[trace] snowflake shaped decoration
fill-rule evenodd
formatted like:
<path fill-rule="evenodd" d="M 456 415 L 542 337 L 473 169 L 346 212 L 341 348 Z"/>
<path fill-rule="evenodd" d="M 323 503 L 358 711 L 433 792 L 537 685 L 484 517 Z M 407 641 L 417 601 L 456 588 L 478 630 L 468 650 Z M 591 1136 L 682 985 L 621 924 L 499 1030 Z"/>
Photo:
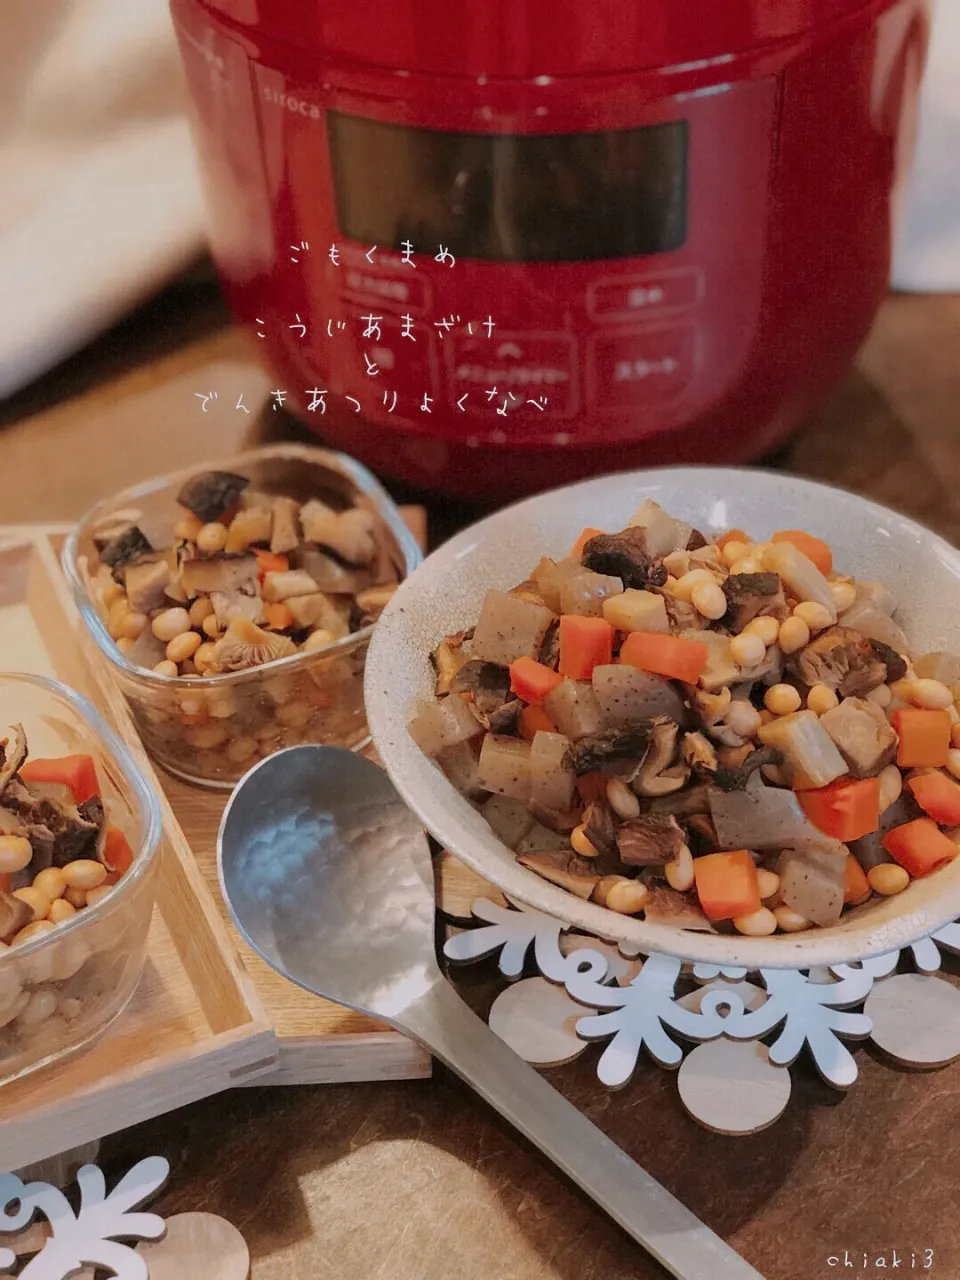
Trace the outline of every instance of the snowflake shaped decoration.
<path fill-rule="evenodd" d="M 28 1227 L 39 1210 L 47 1219 L 52 1233 L 44 1246 L 20 1272 L 20 1280 L 63 1280 L 87 1265 L 107 1269 L 118 1280 L 149 1280 L 145 1260 L 122 1239 L 159 1239 L 165 1231 L 163 1220 L 154 1214 L 133 1211 L 161 1188 L 169 1173 L 169 1163 L 161 1157 L 151 1157 L 139 1163 L 125 1175 L 108 1196 L 103 1172 L 95 1165 L 84 1165 L 77 1174 L 81 1205 L 76 1215 L 61 1190 L 45 1182 L 24 1183 L 15 1174 L 0 1174 L 0 1232 L 15 1233 Z M 0 1268 L 13 1266 L 17 1256 L 7 1249 L 0 1249 Z"/>
<path fill-rule="evenodd" d="M 580 1003 L 611 1011 L 580 1018 L 576 1026 L 577 1034 L 586 1039 L 612 1039 L 599 1060 L 598 1075 L 601 1082 L 613 1088 L 626 1084 L 632 1075 L 643 1047 L 663 1067 L 679 1067 L 684 1053 L 669 1031 L 673 1031 L 689 1040 L 704 1042 L 723 1034 L 722 1020 L 686 1008 L 675 1002 L 675 992 L 682 965 L 680 960 L 657 953 L 647 959 L 638 975 L 625 987 L 609 987 L 596 982 L 583 972 L 568 976 L 565 986 L 569 994 Z"/>
<path fill-rule="evenodd" d="M 504 908 L 486 899 L 478 899 L 472 905 L 473 916 L 487 923 L 485 927 L 465 931 L 448 939 L 443 949 L 446 958 L 455 963 L 470 963 L 487 957 L 499 951 L 498 966 L 504 977 L 513 982 L 522 975 L 527 956 L 532 946 L 536 964 L 543 976 L 554 982 L 564 983 L 568 976 L 584 972 L 599 981 L 607 975 L 608 959 L 599 951 L 583 947 L 565 955 L 560 946 L 560 936 L 570 928 L 561 921 L 536 911 Z"/>
<path fill-rule="evenodd" d="M 770 1061 L 776 1065 L 789 1066 L 795 1062 L 803 1047 L 807 1045 L 819 1072 L 827 1082 L 839 1089 L 849 1088 L 857 1079 L 858 1067 L 842 1039 L 867 1039 L 873 1026 L 867 1016 L 844 1011 L 864 1002 L 873 985 L 873 977 L 868 971 L 853 972 L 832 984 L 811 983 L 803 973 L 789 970 L 763 970 L 760 975 L 769 998 L 757 1009 L 749 1013 L 737 998 L 712 992 L 708 1000 L 738 1000 L 741 1009 L 733 1008 L 725 1021 L 724 1032 L 735 1040 L 759 1040 L 779 1027 L 780 1033 L 770 1046 Z"/>
<path fill-rule="evenodd" d="M 570 932 L 562 922 L 521 907 L 510 911 L 480 899 L 473 904 L 474 915 L 488 926 L 453 937 L 444 949 L 449 958 L 466 962 L 499 952 L 500 970 L 512 980 L 520 976 L 531 952 L 543 977 L 564 986 L 567 996 L 595 1011 L 568 1023 L 584 1041 L 609 1040 L 597 1064 L 598 1078 L 611 1089 L 627 1084 L 644 1049 L 661 1067 L 678 1068 L 690 1043 L 705 1045 L 716 1040 L 745 1045 L 753 1040 L 772 1070 L 790 1068 L 805 1047 L 824 1081 L 842 1091 L 857 1080 L 858 1067 L 846 1043 L 868 1038 L 873 1030 L 870 1018 L 861 1008 L 875 985 L 895 974 L 902 958 L 910 961 L 923 981 L 940 982 L 941 952 L 960 953 L 960 922 L 948 925 L 921 941 L 863 962 L 802 971 L 763 970 L 757 974 L 761 987 L 743 983 L 748 971 L 739 967 L 700 964 L 689 966 L 661 954 L 635 960 L 633 970 L 619 963 L 615 946 Z M 677 981 L 686 974 L 700 984 L 697 993 L 676 997 Z M 636 948 L 620 948 L 619 957 L 640 955 Z M 910 1055 L 902 1055 L 902 1065 L 909 1065 Z M 558 1012 L 569 1009 L 557 1001 Z"/>

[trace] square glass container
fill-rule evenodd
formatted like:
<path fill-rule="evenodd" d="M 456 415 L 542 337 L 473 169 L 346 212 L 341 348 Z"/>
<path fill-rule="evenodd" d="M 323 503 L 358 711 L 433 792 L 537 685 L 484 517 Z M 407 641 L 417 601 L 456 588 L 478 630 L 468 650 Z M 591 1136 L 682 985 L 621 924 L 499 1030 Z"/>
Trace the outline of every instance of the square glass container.
<path fill-rule="evenodd" d="M 57 682 L 27 674 L 4 674 L 0 678 L 0 731 L 21 723 L 26 735 L 30 759 L 86 753 L 95 761 L 107 821 L 124 832 L 134 859 L 113 890 L 92 907 L 85 907 L 48 934 L 13 946 L 0 947 L 0 1085 L 54 1062 L 96 1038 L 114 1021 L 134 994 L 143 969 L 154 902 L 161 820 L 158 802 L 129 751 L 85 698 Z"/>
<path fill-rule="evenodd" d="M 288 746 L 314 742 L 361 751 L 370 741 L 363 700 L 363 669 L 373 624 L 352 633 L 326 649 L 302 652 L 247 670 L 193 678 L 165 676 L 132 664 L 119 650 L 107 630 L 107 611 L 97 597 L 92 580 L 100 563 L 92 532 L 114 516 L 133 519 L 157 547 L 171 544 L 174 524 L 185 515 L 176 498 L 185 482 L 205 470 L 224 470 L 247 477 L 254 489 L 303 501 L 316 497 L 338 510 L 356 506 L 375 512 L 382 522 L 399 580 L 408 576 L 422 560 L 422 553 L 391 498 L 366 468 L 344 454 L 308 446 L 286 444 L 269 446 L 153 479 L 100 502 L 86 515 L 64 544 L 63 566 L 83 620 L 111 677 L 123 691 L 146 749 L 166 770 L 188 781 L 229 790 L 256 761 Z"/>

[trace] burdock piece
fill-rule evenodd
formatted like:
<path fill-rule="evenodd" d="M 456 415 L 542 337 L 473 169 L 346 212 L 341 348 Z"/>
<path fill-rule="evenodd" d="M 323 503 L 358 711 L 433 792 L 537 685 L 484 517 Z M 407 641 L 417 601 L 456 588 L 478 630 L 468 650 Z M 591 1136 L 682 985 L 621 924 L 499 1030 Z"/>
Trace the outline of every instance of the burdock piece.
<path fill-rule="evenodd" d="M 236 503 L 240 495 L 249 484 L 249 480 L 236 474 L 218 471 L 207 471 L 187 481 L 178 494 L 177 501 L 205 523 L 216 521 Z"/>

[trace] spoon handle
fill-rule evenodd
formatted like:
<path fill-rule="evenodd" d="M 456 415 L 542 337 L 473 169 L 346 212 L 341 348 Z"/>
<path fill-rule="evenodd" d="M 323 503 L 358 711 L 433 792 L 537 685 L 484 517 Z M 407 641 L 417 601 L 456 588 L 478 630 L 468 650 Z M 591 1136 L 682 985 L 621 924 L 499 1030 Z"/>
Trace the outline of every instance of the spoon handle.
<path fill-rule="evenodd" d="M 764 1280 L 757 1272 L 506 1045 L 466 1005 L 447 981 L 440 979 L 403 1012 L 401 1029 L 412 1035 L 460 1077 L 544 1153 L 664 1267 L 682 1280 Z"/>

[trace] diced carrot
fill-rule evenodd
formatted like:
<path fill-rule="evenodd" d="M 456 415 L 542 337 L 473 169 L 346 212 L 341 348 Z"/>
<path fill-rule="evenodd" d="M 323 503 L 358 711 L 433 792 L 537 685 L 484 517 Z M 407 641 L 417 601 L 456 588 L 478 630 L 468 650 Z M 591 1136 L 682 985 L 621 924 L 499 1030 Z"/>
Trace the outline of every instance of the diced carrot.
<path fill-rule="evenodd" d="M 696 888 L 701 908 L 710 920 L 724 920 L 754 913 L 760 909 L 761 903 L 756 866 L 749 852 L 745 849 L 706 855 L 693 860 Z"/>
<path fill-rule="evenodd" d="M 24 782 L 51 782 L 66 785 L 72 793 L 76 804 L 80 804 L 99 794 L 100 789 L 94 762 L 91 756 L 84 754 L 77 754 L 53 759 L 31 759 L 19 770 L 19 775 Z"/>
<path fill-rule="evenodd" d="M 524 708 L 520 716 L 520 729 L 521 735 L 526 741 L 531 742 L 538 731 L 557 733 L 557 728 L 541 706 L 531 704 Z"/>
<path fill-rule="evenodd" d="M 708 660 L 709 651 L 706 644 L 666 634 L 637 631 L 630 634 L 624 642 L 619 655 L 622 662 L 652 673 L 679 680 L 689 684 L 695 684 Z"/>
<path fill-rule="evenodd" d="M 266 573 L 271 572 L 285 572 L 289 570 L 289 558 L 283 555 L 265 550 L 256 550 L 255 553 L 261 583 Z"/>
<path fill-rule="evenodd" d="M 545 665 L 527 656 L 522 656 L 509 665 L 511 690 L 527 703 L 539 705 L 551 690 L 563 682 L 564 676 Z"/>
<path fill-rule="evenodd" d="M 940 830 L 930 818 L 920 818 L 892 829 L 884 837 L 882 843 L 885 850 L 914 878 L 925 877 L 955 859 L 960 852 L 960 848 Z"/>
<path fill-rule="evenodd" d="M 591 527 L 585 527 L 582 531 L 573 545 L 570 553 L 571 557 L 581 558 L 585 545 L 594 537 L 601 535 L 605 531 Z"/>
<path fill-rule="evenodd" d="M 897 708 L 890 719 L 899 738 L 897 757 L 897 764 L 902 768 L 943 767 L 947 762 L 951 739 L 951 729 L 948 711 L 939 709 Z"/>
<path fill-rule="evenodd" d="M 577 777 L 576 788 L 585 805 L 591 803 L 604 793 L 608 779 L 598 771 L 593 771 Z"/>
<path fill-rule="evenodd" d="M 817 567 L 825 576 L 830 574 L 833 569 L 832 550 L 826 542 L 812 535 L 800 530 L 784 530 L 774 533 L 771 542 L 790 542 Z"/>
<path fill-rule="evenodd" d="M 610 664 L 612 659 L 614 628 L 604 618 L 575 615 L 561 615 L 559 625 L 559 636 L 560 652 L 558 668 L 561 675 L 576 679 L 590 680 L 595 666 Z"/>
<path fill-rule="evenodd" d="M 269 602 L 262 605 L 268 629 L 282 631 L 289 629 L 293 624 L 293 616 L 288 606 L 282 602 Z"/>
<path fill-rule="evenodd" d="M 119 879 L 131 867 L 133 860 L 133 853 L 125 834 L 118 828 L 112 825 L 107 827 L 103 854 L 105 863 L 114 869 L 111 873 Z"/>
<path fill-rule="evenodd" d="M 733 528 L 725 533 L 717 539 L 717 546 L 722 550 L 728 542 L 735 541 L 740 541 L 749 544 L 752 540 L 746 532 L 738 528 Z"/>
<path fill-rule="evenodd" d="M 848 854 L 844 874 L 844 904 L 849 905 L 855 905 L 861 903 L 871 896 L 872 890 L 865 873 L 853 854 Z"/>
<path fill-rule="evenodd" d="M 845 843 L 877 830 L 879 826 L 879 778 L 858 779 L 842 778 L 816 789 L 798 791 L 797 798 L 808 818 L 824 833 Z"/>
<path fill-rule="evenodd" d="M 925 773 L 910 779 L 908 785 L 920 807 L 936 822 L 943 825 L 960 825 L 960 786 L 942 773 Z"/>

